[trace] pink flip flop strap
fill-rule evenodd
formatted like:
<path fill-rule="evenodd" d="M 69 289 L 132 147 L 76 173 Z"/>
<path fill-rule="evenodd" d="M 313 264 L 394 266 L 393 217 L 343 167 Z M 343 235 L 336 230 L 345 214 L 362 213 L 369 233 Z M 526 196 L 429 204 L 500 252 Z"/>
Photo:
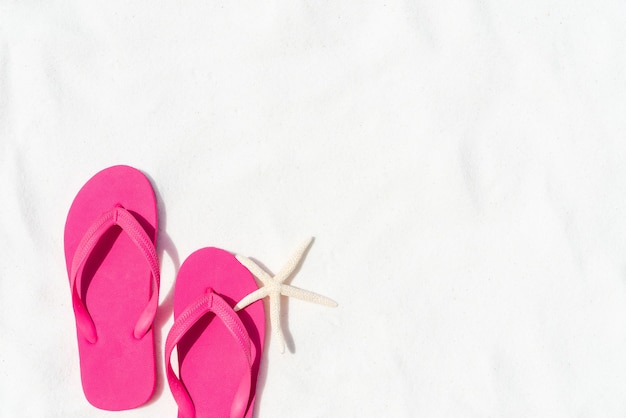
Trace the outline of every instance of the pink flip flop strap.
<path fill-rule="evenodd" d="M 209 288 L 207 292 L 190 305 L 179 316 L 174 323 L 166 339 L 165 356 L 167 367 L 166 371 L 168 382 L 174 398 L 178 405 L 180 415 L 185 418 L 195 418 L 195 408 L 188 392 L 183 383 L 174 373 L 171 363 L 171 356 L 174 348 L 195 323 L 207 313 L 212 312 L 222 321 L 239 346 L 248 366 L 235 395 L 230 413 L 230 418 L 240 418 L 244 416 L 249 402 L 251 383 L 251 370 L 255 355 L 255 349 L 241 320 L 230 305 Z"/>
<path fill-rule="evenodd" d="M 153 241 L 149 237 L 144 229 L 130 212 L 119 205 L 104 213 L 98 218 L 94 222 L 83 236 L 74 254 L 70 274 L 70 282 L 73 306 L 77 321 L 77 326 L 82 336 L 93 345 L 97 340 L 97 331 L 93 320 L 81 298 L 79 292 L 82 268 L 104 233 L 114 226 L 119 226 L 131 239 L 145 258 L 151 270 L 152 284 L 152 294 L 147 305 L 139 317 L 134 328 L 134 337 L 138 339 L 143 338 L 151 327 L 156 314 L 158 305 L 160 277 L 158 259 Z"/>

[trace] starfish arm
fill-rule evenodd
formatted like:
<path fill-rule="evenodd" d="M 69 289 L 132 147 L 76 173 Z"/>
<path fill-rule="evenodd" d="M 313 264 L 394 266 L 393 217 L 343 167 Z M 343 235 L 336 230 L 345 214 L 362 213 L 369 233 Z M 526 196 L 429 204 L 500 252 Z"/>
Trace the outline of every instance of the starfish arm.
<path fill-rule="evenodd" d="M 302 242 L 296 250 L 291 256 L 288 261 L 282 269 L 275 276 L 281 283 L 285 281 L 296 269 L 300 265 L 302 258 L 309 247 L 313 241 L 313 237 L 309 237 Z"/>
<path fill-rule="evenodd" d="M 332 307 L 336 307 L 339 305 L 335 301 L 329 298 L 319 294 L 313 292 L 289 285 L 283 285 L 281 288 L 281 293 L 286 296 L 291 297 L 321 305 Z"/>
<path fill-rule="evenodd" d="M 250 259 L 244 256 L 240 255 L 236 255 L 236 259 L 245 267 L 257 278 L 265 284 L 272 277 L 254 262 Z"/>
<path fill-rule="evenodd" d="M 247 295 L 243 298 L 235 305 L 234 310 L 238 311 L 244 308 L 252 303 L 265 297 L 268 295 L 268 291 L 266 287 L 262 287 Z"/>
<path fill-rule="evenodd" d="M 280 317 L 280 308 L 281 298 L 280 293 L 274 292 L 269 295 L 270 305 L 270 321 L 273 332 L 277 339 L 279 346 L 280 353 L 284 353 L 285 349 L 285 339 L 281 328 Z"/>

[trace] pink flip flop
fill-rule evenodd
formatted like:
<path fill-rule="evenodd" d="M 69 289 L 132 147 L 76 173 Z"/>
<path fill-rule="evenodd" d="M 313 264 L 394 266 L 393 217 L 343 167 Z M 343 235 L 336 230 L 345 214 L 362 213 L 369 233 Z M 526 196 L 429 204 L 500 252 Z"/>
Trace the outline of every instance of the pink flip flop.
<path fill-rule="evenodd" d="M 148 401 L 154 391 L 156 372 L 154 339 L 152 325 L 158 305 L 159 277 L 159 265 L 155 247 L 158 226 L 155 194 L 149 181 L 139 170 L 126 166 L 114 166 L 99 172 L 84 185 L 75 198 L 69 211 L 65 227 L 65 255 L 76 322 L 82 385 L 85 396 L 93 406 L 108 410 L 123 410 L 137 407 Z"/>
<path fill-rule="evenodd" d="M 203 248 L 190 255 L 181 267 L 176 280 L 174 299 L 174 324 L 166 339 L 165 358 L 168 383 L 179 408 L 178 418 L 229 417 L 233 418 L 252 417 L 256 390 L 256 383 L 265 335 L 265 319 L 263 303 L 254 303 L 238 312 L 233 311 L 233 306 L 242 298 L 258 288 L 252 274 L 228 252 L 214 248 Z M 174 372 L 171 363 L 171 354 L 176 346 L 178 350 L 180 380 Z"/>

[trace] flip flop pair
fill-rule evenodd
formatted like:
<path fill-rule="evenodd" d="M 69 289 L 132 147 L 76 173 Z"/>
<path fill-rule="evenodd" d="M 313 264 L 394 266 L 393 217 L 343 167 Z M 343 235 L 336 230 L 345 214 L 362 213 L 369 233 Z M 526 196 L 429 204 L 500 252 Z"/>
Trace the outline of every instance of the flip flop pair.
<path fill-rule="evenodd" d="M 139 171 L 127 166 L 114 166 L 100 172 L 90 179 L 78 193 L 70 209 L 65 226 L 65 254 L 77 331 L 82 386 L 87 400 L 97 408 L 109 410 L 122 410 L 135 408 L 147 402 L 153 394 L 156 380 L 156 367 L 153 325 L 158 305 L 160 280 L 158 256 L 155 249 L 158 227 L 158 216 L 155 195 L 149 180 Z M 256 384 L 265 334 L 265 321 L 263 303 L 253 303 L 236 313 L 233 308 L 238 301 L 258 289 L 253 276 L 231 253 L 213 248 L 204 248 L 193 253 L 181 266 L 175 286 L 174 305 L 174 324 L 166 340 L 166 371 L 168 382 L 179 408 L 179 418 L 228 417 L 251 417 L 254 406 Z M 176 347 L 178 351 L 179 377 L 174 373 L 170 359 Z"/>

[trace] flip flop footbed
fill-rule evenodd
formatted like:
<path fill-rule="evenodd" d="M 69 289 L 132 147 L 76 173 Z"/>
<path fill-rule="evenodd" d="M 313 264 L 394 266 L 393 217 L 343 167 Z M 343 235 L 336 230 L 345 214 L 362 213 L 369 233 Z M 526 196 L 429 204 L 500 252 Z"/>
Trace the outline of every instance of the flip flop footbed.
<path fill-rule="evenodd" d="M 78 291 L 94 323 L 98 337 L 95 343 L 89 343 L 81 333 L 77 333 L 80 360 L 81 379 L 85 395 L 90 403 L 101 409 L 118 410 L 134 408 L 146 402 L 153 393 L 156 379 L 154 340 L 152 329 L 142 338 L 136 339 L 132 334 L 137 320 L 142 313 L 153 291 L 151 271 L 145 257 L 126 232 L 117 226 L 109 229 L 102 236 L 84 265 Z M 69 275 L 74 255 L 81 240 L 96 219 L 116 206 L 121 206 L 132 214 L 155 245 L 158 226 L 156 200 L 150 181 L 138 170 L 125 166 L 115 166 L 101 171 L 89 180 L 78 193 L 70 209 L 65 226 L 65 254 Z"/>
<path fill-rule="evenodd" d="M 248 366 L 239 346 L 222 321 L 213 314 L 207 314 L 194 324 L 178 344 L 179 374 L 194 404 L 197 418 L 218 417 L 228 417 L 233 399 Z M 190 255 L 181 267 L 176 281 L 174 305 L 174 313 L 175 319 L 191 304 L 211 288 L 232 307 L 244 296 L 257 289 L 256 283 L 250 272 L 236 260 L 234 256 L 226 251 L 214 248 L 204 248 Z M 251 417 L 253 411 L 257 379 L 263 347 L 265 332 L 265 318 L 263 304 L 259 302 L 253 304 L 241 311 L 237 312 L 249 336 L 256 353 L 251 369 L 251 394 L 246 417 Z"/>

